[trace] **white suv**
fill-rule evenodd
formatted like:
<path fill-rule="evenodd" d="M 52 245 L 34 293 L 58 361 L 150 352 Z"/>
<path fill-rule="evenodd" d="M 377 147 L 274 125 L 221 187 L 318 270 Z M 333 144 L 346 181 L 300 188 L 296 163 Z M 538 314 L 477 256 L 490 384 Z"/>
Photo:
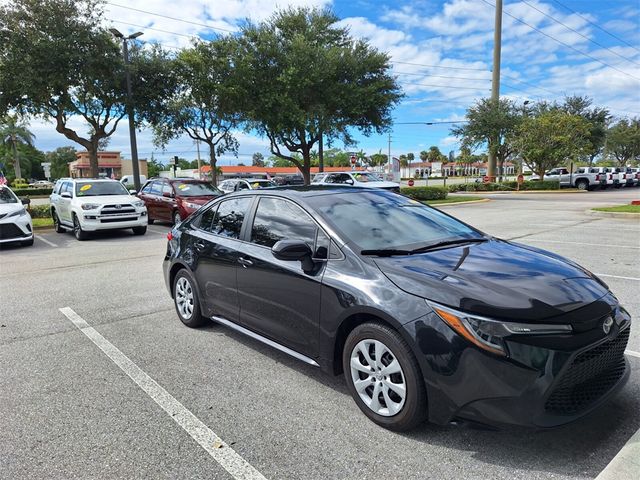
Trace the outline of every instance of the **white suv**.
<path fill-rule="evenodd" d="M 398 183 L 381 180 L 375 173 L 364 171 L 346 171 L 342 172 L 319 173 L 313 178 L 312 185 L 322 185 L 331 184 L 329 185 L 341 184 L 369 188 L 379 188 L 389 190 L 398 193 L 400 192 L 400 186 Z"/>
<path fill-rule="evenodd" d="M 103 230 L 132 228 L 134 235 L 145 235 L 148 221 L 147 212 L 144 202 L 134 196 L 118 181 L 106 179 L 83 179 L 64 178 L 57 181 L 50 197 L 51 212 L 55 228 L 58 233 L 63 233 L 68 229 L 73 231 L 78 240 L 86 240 L 87 232 Z"/>

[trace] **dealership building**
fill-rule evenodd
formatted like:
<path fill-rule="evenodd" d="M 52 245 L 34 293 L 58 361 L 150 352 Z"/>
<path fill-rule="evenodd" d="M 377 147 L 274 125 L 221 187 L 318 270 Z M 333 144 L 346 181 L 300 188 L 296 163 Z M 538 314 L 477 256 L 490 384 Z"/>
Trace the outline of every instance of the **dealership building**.
<path fill-rule="evenodd" d="M 133 175 L 132 163 L 131 159 L 123 159 L 118 151 L 103 151 L 98 153 L 99 177 L 119 179 L 126 175 Z M 76 160 L 69 163 L 69 175 L 73 178 L 87 178 L 91 177 L 91 171 L 88 152 L 76 152 Z M 140 175 L 148 176 L 147 160 L 139 160 L 139 165 Z"/>

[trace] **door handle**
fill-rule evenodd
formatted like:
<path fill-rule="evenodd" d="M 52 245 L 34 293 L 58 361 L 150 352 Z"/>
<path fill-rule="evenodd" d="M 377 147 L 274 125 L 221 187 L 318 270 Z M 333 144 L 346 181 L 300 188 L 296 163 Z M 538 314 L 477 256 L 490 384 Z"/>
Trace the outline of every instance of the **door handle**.
<path fill-rule="evenodd" d="M 250 260 L 241 257 L 239 258 L 238 259 L 238 263 L 240 263 L 245 268 L 246 268 L 253 265 L 253 262 Z"/>

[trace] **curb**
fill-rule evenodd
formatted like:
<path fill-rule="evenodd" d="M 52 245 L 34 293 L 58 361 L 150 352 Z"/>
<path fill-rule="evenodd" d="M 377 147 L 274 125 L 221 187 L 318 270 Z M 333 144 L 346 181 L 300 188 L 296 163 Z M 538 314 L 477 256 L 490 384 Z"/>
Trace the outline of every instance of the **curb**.
<path fill-rule="evenodd" d="M 488 198 L 484 198 L 486 199 L 472 200 L 460 202 L 441 203 L 435 204 L 426 204 L 429 206 L 436 208 L 442 206 L 464 205 L 469 204 L 490 202 L 492 200 Z"/>
<path fill-rule="evenodd" d="M 627 442 L 618 453 L 596 478 L 596 480 L 617 480 L 637 478 L 640 476 L 640 430 L 638 430 Z"/>
<path fill-rule="evenodd" d="M 617 218 L 636 219 L 640 220 L 640 213 L 618 212 L 612 212 L 598 211 L 590 209 L 585 211 L 585 213 L 594 216 L 613 218 Z"/>
<path fill-rule="evenodd" d="M 561 194 L 588 193 L 588 190 L 568 189 L 564 189 L 562 190 L 524 190 L 518 191 L 514 190 L 506 191 L 485 191 L 463 192 L 454 192 L 457 193 L 467 193 L 476 195 L 489 194 Z"/>

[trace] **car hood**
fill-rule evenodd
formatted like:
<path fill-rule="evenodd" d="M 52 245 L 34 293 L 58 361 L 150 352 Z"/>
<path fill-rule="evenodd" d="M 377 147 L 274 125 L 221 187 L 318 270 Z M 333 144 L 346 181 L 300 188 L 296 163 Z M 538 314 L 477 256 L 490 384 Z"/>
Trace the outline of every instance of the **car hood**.
<path fill-rule="evenodd" d="M 220 196 L 221 195 L 217 195 L 213 194 L 215 195 L 199 196 L 182 196 L 178 198 L 183 202 L 185 202 L 194 203 L 199 205 L 203 205 L 205 204 L 214 198 L 216 198 Z"/>
<path fill-rule="evenodd" d="M 2 217 L 6 215 L 23 209 L 24 207 L 22 203 L 4 203 L 0 204 L 0 217 Z"/>
<path fill-rule="evenodd" d="M 501 319 L 536 321 L 551 318 L 580 308 L 596 301 L 609 293 L 606 285 L 577 265 L 551 253 L 495 239 L 486 242 L 459 246 L 408 256 L 379 257 L 374 260 L 378 267 L 393 283 L 406 292 L 471 313 Z"/>
<path fill-rule="evenodd" d="M 77 197 L 73 199 L 81 203 L 98 203 L 102 205 L 123 204 L 129 204 L 135 201 L 141 200 L 138 197 L 130 195 L 99 195 L 97 196 L 87 196 Z"/>
<path fill-rule="evenodd" d="M 361 187 L 372 188 L 396 188 L 400 186 L 398 183 L 386 181 L 371 181 L 369 182 L 358 182 L 354 185 Z"/>

